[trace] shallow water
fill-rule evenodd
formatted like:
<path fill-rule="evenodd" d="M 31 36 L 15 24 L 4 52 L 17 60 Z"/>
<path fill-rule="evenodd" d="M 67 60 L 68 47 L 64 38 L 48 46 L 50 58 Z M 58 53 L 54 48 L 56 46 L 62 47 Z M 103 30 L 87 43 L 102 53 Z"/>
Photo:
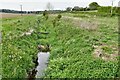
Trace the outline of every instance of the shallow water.
<path fill-rule="evenodd" d="M 44 72 L 47 67 L 48 62 L 50 55 L 50 53 L 48 52 L 39 52 L 38 55 L 38 62 L 39 64 L 36 69 L 38 71 L 36 75 L 36 78 L 40 78 L 40 77 L 44 76 Z"/>

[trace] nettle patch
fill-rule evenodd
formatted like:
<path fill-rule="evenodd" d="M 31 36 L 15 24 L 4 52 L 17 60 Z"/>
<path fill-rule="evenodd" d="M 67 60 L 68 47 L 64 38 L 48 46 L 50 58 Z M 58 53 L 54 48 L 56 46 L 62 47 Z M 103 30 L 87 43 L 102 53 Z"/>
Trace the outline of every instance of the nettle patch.
<path fill-rule="evenodd" d="M 118 48 L 114 46 L 110 46 L 103 44 L 99 46 L 94 45 L 93 48 L 94 46 L 94 51 L 92 55 L 94 56 L 92 57 L 99 58 L 100 58 L 106 61 L 116 61 L 118 56 Z"/>

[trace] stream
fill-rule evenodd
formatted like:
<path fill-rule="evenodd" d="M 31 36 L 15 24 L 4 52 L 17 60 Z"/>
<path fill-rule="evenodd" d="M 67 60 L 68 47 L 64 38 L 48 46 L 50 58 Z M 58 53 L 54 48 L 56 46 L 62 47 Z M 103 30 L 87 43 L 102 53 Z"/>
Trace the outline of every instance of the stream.
<path fill-rule="evenodd" d="M 48 52 L 39 52 L 38 55 L 38 63 L 39 63 L 37 67 L 36 68 L 37 71 L 36 78 L 40 78 L 44 76 L 44 72 L 47 67 L 48 62 L 50 55 L 50 53 Z"/>

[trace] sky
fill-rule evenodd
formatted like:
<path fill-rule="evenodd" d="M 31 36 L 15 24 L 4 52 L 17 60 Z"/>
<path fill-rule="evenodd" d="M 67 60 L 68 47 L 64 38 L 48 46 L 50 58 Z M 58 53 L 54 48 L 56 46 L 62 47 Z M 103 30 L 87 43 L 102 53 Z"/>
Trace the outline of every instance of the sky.
<path fill-rule="evenodd" d="M 112 1 L 115 3 L 112 5 L 117 6 L 118 6 L 118 3 L 120 0 L 0 0 L 0 9 L 9 9 L 16 10 L 20 10 L 20 5 L 22 5 L 23 11 L 34 11 L 45 10 L 46 8 L 47 3 L 50 2 L 53 7 L 54 10 L 64 10 L 68 7 L 80 6 L 81 7 L 88 7 L 88 5 L 92 2 L 97 2 L 99 5 L 104 6 L 110 6 Z"/>

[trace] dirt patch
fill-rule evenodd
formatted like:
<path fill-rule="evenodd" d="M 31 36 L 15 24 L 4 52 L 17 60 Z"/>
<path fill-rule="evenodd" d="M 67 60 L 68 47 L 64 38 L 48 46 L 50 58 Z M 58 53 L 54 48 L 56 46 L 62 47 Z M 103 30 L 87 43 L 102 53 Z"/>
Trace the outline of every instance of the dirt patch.
<path fill-rule="evenodd" d="M 63 18 L 65 21 L 72 20 L 72 24 L 77 27 L 79 27 L 83 29 L 93 30 L 97 30 L 99 22 L 96 20 L 95 19 L 91 21 L 92 20 L 84 20 L 81 18 L 71 17 L 67 16 L 63 16 Z"/>
<path fill-rule="evenodd" d="M 112 49 L 114 49 L 116 48 L 111 48 L 110 46 L 106 45 L 102 45 L 98 46 L 92 46 L 94 47 L 94 51 L 92 55 L 93 55 L 94 58 L 100 58 L 106 61 L 114 61 L 118 59 L 116 58 L 118 55 L 118 51 L 114 51 L 113 50 L 112 54 L 110 54 L 106 52 L 104 52 L 103 47 L 109 47 Z M 116 49 L 117 50 L 117 47 Z"/>

